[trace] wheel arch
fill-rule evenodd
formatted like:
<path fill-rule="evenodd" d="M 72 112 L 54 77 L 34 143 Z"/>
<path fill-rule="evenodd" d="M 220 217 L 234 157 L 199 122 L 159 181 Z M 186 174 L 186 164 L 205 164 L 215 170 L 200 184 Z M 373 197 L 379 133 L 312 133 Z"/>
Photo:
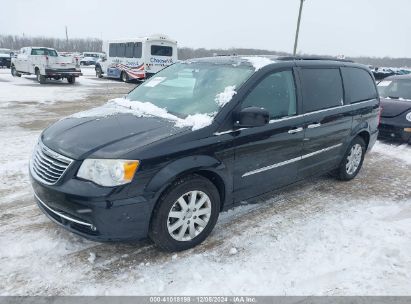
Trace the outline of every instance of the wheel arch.
<path fill-rule="evenodd" d="M 225 170 L 225 166 L 218 160 L 210 156 L 191 156 L 175 161 L 163 168 L 151 179 L 146 188 L 148 192 L 156 193 L 155 197 L 156 201 L 154 207 L 156 206 L 162 194 L 172 186 L 174 182 L 189 175 L 197 174 L 209 180 L 216 188 L 219 192 L 221 204 L 221 210 L 222 210 L 226 201 L 228 196 L 227 192 L 229 189 L 228 175 Z"/>
<path fill-rule="evenodd" d="M 364 141 L 366 145 L 366 151 L 368 148 L 368 146 L 370 142 L 371 133 L 370 131 L 370 127 L 367 121 L 363 121 L 363 122 L 357 125 L 352 131 L 352 137 L 350 143 L 354 138 L 359 137 L 361 137 Z"/>
<path fill-rule="evenodd" d="M 367 151 L 370 140 L 370 133 L 368 131 L 364 130 L 360 132 L 359 132 L 356 137 L 361 137 L 364 141 L 366 145 L 365 150 Z"/>

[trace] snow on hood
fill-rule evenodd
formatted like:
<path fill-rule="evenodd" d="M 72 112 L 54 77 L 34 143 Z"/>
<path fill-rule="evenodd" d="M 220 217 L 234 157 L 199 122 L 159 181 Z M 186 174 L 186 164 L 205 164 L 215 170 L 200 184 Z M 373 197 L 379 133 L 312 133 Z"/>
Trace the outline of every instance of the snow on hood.
<path fill-rule="evenodd" d="M 223 92 L 217 94 L 215 98 L 215 102 L 221 107 L 228 103 L 237 92 L 235 90 L 235 86 L 227 86 L 224 90 Z"/>
<path fill-rule="evenodd" d="M 166 109 L 161 108 L 149 102 L 133 101 L 123 98 L 117 98 L 111 100 L 103 106 L 76 113 L 67 118 L 101 117 L 103 117 L 124 113 L 131 114 L 140 117 L 160 117 L 174 122 L 176 126 L 181 128 L 186 127 L 190 127 L 194 131 L 205 127 L 211 124 L 213 120 L 213 117 L 207 114 L 198 114 L 190 115 L 183 119 L 167 112 Z"/>
<path fill-rule="evenodd" d="M 273 62 L 272 60 L 266 57 L 259 57 L 255 56 L 257 57 L 242 57 L 242 59 L 244 59 L 250 62 L 253 66 L 255 70 L 256 71 L 262 68 L 267 65 L 272 64 Z"/>

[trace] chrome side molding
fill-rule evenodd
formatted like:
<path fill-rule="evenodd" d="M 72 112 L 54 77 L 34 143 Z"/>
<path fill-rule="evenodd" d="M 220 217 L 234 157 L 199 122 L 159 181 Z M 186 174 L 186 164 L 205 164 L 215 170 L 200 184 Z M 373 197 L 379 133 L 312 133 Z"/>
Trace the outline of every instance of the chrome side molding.
<path fill-rule="evenodd" d="M 342 143 L 341 143 L 334 145 L 311 153 L 310 153 L 291 159 L 271 165 L 267 166 L 247 172 L 242 175 L 242 178 L 259 173 L 279 167 L 299 161 L 313 156 L 342 146 Z"/>

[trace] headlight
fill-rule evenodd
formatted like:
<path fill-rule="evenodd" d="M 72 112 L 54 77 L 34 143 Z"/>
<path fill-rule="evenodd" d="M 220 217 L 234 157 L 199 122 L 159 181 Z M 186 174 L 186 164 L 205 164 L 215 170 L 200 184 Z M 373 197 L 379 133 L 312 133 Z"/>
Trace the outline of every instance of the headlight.
<path fill-rule="evenodd" d="M 406 116 L 407 121 L 411 122 L 411 112 L 409 112 Z"/>
<path fill-rule="evenodd" d="M 77 177 L 92 181 L 97 184 L 103 186 L 116 186 L 124 184 L 131 182 L 137 169 L 139 165 L 139 160 L 127 160 L 105 159 L 85 159 L 82 164 L 77 174 Z"/>

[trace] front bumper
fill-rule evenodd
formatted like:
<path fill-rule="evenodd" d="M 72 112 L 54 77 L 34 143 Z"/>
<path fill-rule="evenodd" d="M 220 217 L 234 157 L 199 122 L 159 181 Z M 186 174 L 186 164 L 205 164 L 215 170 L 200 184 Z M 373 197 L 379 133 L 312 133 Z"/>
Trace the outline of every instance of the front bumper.
<path fill-rule="evenodd" d="M 46 76 L 53 77 L 57 76 L 62 77 L 69 77 L 71 76 L 78 77 L 82 75 L 81 71 L 76 69 L 45 69 L 45 72 Z"/>
<path fill-rule="evenodd" d="M 402 126 L 385 123 L 381 123 L 379 126 L 379 138 L 400 141 L 409 143 L 411 139 L 411 132 L 407 132 L 403 130 L 407 127 L 406 126 Z"/>
<path fill-rule="evenodd" d="M 137 197 L 118 200 L 110 200 L 110 195 L 98 199 L 74 195 L 53 189 L 53 186 L 44 185 L 31 177 L 34 195 L 39 207 L 51 220 L 70 231 L 91 240 L 98 241 L 126 241 L 139 240 L 147 237 L 151 213 L 153 204 L 142 197 Z"/>

